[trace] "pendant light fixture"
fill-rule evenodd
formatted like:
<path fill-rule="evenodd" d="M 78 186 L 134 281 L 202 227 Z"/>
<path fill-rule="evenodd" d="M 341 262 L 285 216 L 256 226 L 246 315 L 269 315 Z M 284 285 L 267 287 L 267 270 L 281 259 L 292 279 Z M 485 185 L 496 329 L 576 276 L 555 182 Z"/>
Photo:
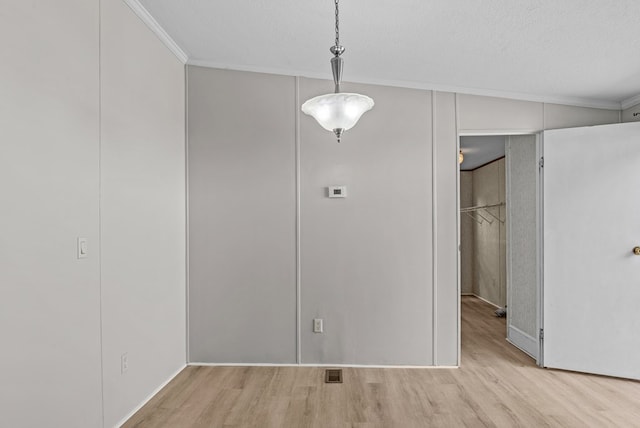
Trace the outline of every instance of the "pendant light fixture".
<path fill-rule="evenodd" d="M 335 45 L 329 49 L 334 56 L 331 61 L 335 89 L 334 93 L 317 96 L 306 101 L 301 108 L 304 113 L 313 117 L 325 129 L 334 132 L 339 143 L 344 131 L 351 129 L 358 121 L 363 114 L 374 106 L 374 102 L 369 96 L 353 93 L 341 93 L 340 88 L 343 66 L 343 60 L 341 56 L 346 49 L 339 44 L 339 15 L 338 0 L 334 0 L 335 4 Z"/>

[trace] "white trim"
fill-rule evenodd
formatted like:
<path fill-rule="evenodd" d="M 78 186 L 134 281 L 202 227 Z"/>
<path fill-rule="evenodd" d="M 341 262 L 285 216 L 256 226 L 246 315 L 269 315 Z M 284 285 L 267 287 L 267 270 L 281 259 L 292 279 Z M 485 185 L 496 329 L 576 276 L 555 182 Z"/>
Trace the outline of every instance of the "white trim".
<path fill-rule="evenodd" d="M 529 135 L 533 135 L 538 133 L 543 130 L 530 130 L 526 129 L 522 130 L 503 130 L 464 130 L 459 132 L 459 136 L 510 136 Z"/>
<path fill-rule="evenodd" d="M 513 326 L 508 326 L 508 334 L 507 341 L 537 361 L 538 347 L 538 342 L 536 339 L 525 333 L 521 330 Z"/>
<path fill-rule="evenodd" d="M 538 168 L 537 192 L 536 196 L 537 202 L 536 222 L 537 228 L 537 297 L 537 321 L 536 325 L 538 333 L 544 329 L 544 168 Z M 544 158 L 544 132 L 540 132 L 536 138 L 536 153 L 538 159 Z M 539 338 L 538 344 L 537 365 L 544 368 L 544 340 Z"/>
<path fill-rule="evenodd" d="M 634 106 L 640 104 L 640 94 L 637 95 L 629 98 L 628 98 L 622 101 L 621 102 L 621 109 L 623 110 Z"/>
<path fill-rule="evenodd" d="M 490 306 L 494 306 L 496 308 L 501 308 L 500 306 L 482 297 L 475 294 L 472 294 L 472 295 L 486 303 L 492 305 Z"/>
<path fill-rule="evenodd" d="M 513 258 L 512 249 L 512 241 L 513 243 L 511 221 L 510 217 L 512 212 L 512 186 L 511 182 L 512 178 L 511 151 L 512 144 L 510 135 L 505 140 L 505 213 L 506 211 L 505 220 L 506 236 L 505 261 L 506 281 L 505 285 L 506 295 L 505 303 L 507 307 L 506 319 L 507 331 L 507 340 L 508 338 L 508 328 L 511 324 L 512 316 L 512 312 L 508 309 L 512 307 L 512 296 L 513 298 L 512 285 L 513 267 L 512 262 Z M 543 127 L 544 125 L 544 106 L 543 104 Z"/>
<path fill-rule="evenodd" d="M 411 365 L 380 365 L 348 364 L 287 364 L 265 363 L 189 363 L 188 366 L 215 367 L 316 367 L 320 368 L 329 367 L 356 368 L 374 368 L 397 369 L 456 369 L 460 366 L 433 366 Z"/>
<path fill-rule="evenodd" d="M 494 97 L 536 102 L 548 103 L 601 109 L 616 110 L 621 110 L 621 103 L 617 101 L 609 101 L 586 98 L 551 95 L 537 95 L 525 93 L 476 88 L 420 82 L 389 79 L 380 79 L 363 76 L 354 76 L 350 82 L 369 84 L 416 89 Z M 271 67 L 253 66 L 224 63 L 213 61 L 190 58 L 187 63 L 194 66 L 242 71 L 314 78 L 328 80 L 330 76 L 326 73 L 314 72 L 306 70 L 294 70 Z"/>
<path fill-rule="evenodd" d="M 146 25 L 163 43 L 184 65 L 188 62 L 188 55 L 173 39 L 138 0 L 123 0 L 132 10 Z"/>
<path fill-rule="evenodd" d="M 145 405 L 157 394 L 166 386 L 181 372 L 187 367 L 187 365 L 183 365 L 175 372 L 165 381 L 161 384 L 155 389 L 136 407 L 131 411 L 122 419 L 113 427 L 120 427 L 123 425 L 136 413 Z"/>

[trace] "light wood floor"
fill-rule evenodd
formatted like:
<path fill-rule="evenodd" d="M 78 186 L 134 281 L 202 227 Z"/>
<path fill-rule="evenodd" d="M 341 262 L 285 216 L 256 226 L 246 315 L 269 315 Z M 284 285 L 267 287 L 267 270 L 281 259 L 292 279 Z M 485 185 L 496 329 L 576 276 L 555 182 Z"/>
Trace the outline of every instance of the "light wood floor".
<path fill-rule="evenodd" d="M 251 367 L 188 367 L 127 422 L 123 427 L 168 427 L 175 428 L 204 427 L 405 427 L 640 427 L 640 382 L 536 368 L 533 361 L 505 341 L 505 320 L 494 317 L 492 307 L 476 298 L 464 296 L 462 301 L 462 366 L 458 369 L 388 369 L 350 368 L 344 369 L 344 384 L 323 384 L 324 369 L 303 367 L 277 368 Z"/>

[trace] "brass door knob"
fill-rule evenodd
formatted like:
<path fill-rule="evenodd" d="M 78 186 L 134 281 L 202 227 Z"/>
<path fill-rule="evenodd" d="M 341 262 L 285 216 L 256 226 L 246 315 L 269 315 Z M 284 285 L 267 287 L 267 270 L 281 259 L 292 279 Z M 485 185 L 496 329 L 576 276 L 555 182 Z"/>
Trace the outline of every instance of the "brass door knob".
<path fill-rule="evenodd" d="M 637 246 L 633 248 L 633 253 L 638 256 L 640 256 L 640 246 Z"/>

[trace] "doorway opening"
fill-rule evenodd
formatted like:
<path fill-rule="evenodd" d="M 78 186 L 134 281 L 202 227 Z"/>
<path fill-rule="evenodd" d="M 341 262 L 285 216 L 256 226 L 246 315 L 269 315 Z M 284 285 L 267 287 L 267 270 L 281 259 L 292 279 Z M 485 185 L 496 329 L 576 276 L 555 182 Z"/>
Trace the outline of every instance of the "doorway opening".
<path fill-rule="evenodd" d="M 486 328 L 498 330 L 491 333 L 506 340 L 536 360 L 538 355 L 537 272 L 538 247 L 537 242 L 538 173 L 537 169 L 538 147 L 536 135 L 466 135 L 460 137 L 461 162 L 459 166 L 460 248 L 460 277 L 461 311 L 474 311 L 478 317 L 486 317 Z M 461 341 L 470 340 L 469 336 L 462 330 Z M 500 318 L 499 322 L 490 318 Z"/>

